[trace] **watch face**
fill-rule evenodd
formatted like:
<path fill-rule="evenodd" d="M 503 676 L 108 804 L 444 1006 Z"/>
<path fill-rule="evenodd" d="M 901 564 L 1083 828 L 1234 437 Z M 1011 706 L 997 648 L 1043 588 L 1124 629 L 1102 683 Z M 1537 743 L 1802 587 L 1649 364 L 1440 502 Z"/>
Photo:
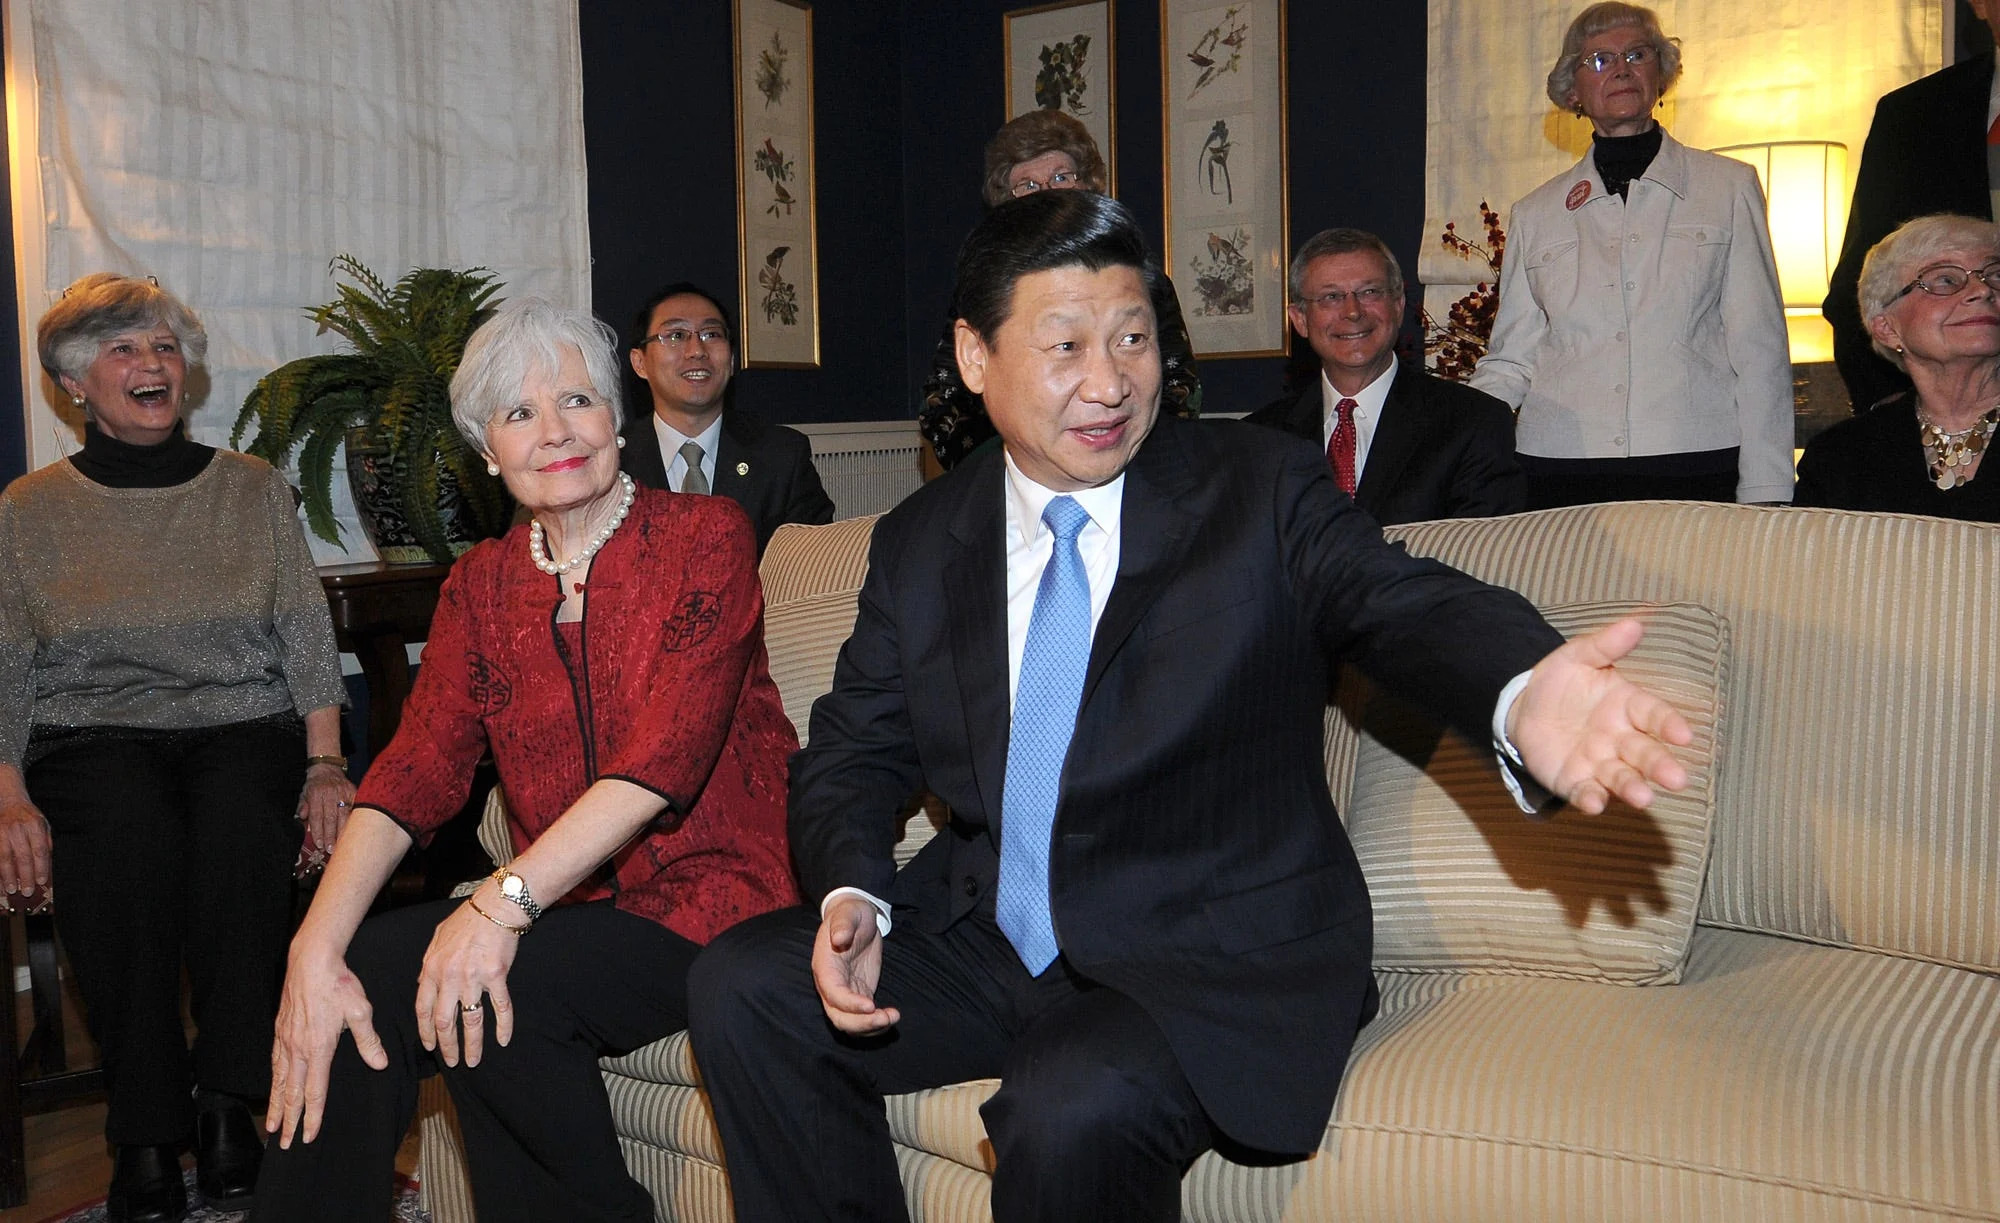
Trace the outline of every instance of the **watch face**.
<path fill-rule="evenodd" d="M 524 889 L 524 881 L 518 875 L 508 875 L 500 881 L 500 889 L 503 895 L 510 899 L 517 898 Z"/>

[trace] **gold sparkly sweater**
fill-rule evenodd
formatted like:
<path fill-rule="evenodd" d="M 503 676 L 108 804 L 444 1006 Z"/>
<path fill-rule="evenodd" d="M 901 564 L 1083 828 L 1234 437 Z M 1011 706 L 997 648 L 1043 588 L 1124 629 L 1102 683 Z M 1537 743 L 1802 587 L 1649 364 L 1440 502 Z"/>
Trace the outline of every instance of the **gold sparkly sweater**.
<path fill-rule="evenodd" d="M 328 608 L 287 487 L 280 474 L 260 459 L 220 450 L 190 481 L 162 488 L 112 488 L 89 480 L 67 460 L 22 476 L 0 493 L 0 762 L 20 765 L 32 725 L 105 726 L 175 729 L 226 724 L 295 709 L 302 713 L 345 701 Z"/>

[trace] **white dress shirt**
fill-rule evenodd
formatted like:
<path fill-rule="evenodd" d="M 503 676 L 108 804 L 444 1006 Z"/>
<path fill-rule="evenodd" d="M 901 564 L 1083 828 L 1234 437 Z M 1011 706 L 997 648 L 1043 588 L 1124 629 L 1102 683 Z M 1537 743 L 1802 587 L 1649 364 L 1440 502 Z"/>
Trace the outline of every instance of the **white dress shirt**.
<path fill-rule="evenodd" d="M 1321 377 L 1323 401 L 1322 436 L 1322 450 L 1329 448 L 1337 420 L 1337 403 L 1344 398 L 1352 398 L 1357 405 L 1353 412 L 1356 436 L 1354 472 L 1357 488 L 1365 467 L 1370 447 L 1398 368 L 1398 362 L 1392 360 L 1386 371 L 1354 395 L 1346 397 L 1336 390 L 1323 369 Z"/>
<path fill-rule="evenodd" d="M 717 415 L 700 435 L 693 437 L 686 436 L 667 424 L 657 413 L 652 413 L 652 420 L 665 467 L 669 489 L 680 493 L 689 467 L 679 451 L 685 443 L 692 441 L 701 446 L 703 453 L 701 469 L 710 491 L 715 488 L 716 456 L 722 424 L 721 413 Z"/>
<path fill-rule="evenodd" d="M 1054 534 L 1040 519 L 1046 505 L 1059 494 L 1038 484 L 1020 471 L 1009 453 L 1006 457 L 1005 518 L 1009 709 L 1017 693 L 1021 662 L 1041 576 L 1053 552 Z M 1105 485 L 1068 494 L 1091 516 L 1076 542 L 1090 587 L 1092 639 L 1114 584 L 1119 563 L 1122 532 L 1122 497 L 1124 473 Z M 1504 766 L 1500 770 L 1509 790 L 1523 811 L 1532 814 L 1540 805 L 1524 791 L 1515 771 L 1522 766 L 1518 754 L 1505 734 L 1507 716 L 1529 677 L 1526 671 L 1508 683 L 1497 702 L 1492 724 L 1493 741 Z M 823 917 L 834 900 L 850 895 L 864 898 L 875 908 L 877 929 L 882 936 L 888 936 L 892 922 L 888 903 L 855 886 L 830 889 L 819 906 Z M 1378 379 L 1368 390 L 1381 387 L 1386 395 L 1387 379 Z"/>

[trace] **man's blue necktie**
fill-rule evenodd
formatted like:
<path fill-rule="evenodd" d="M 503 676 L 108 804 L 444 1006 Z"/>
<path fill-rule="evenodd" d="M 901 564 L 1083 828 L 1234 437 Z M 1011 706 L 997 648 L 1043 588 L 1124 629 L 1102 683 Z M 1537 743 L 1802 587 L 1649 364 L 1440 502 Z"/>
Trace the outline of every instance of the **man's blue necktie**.
<path fill-rule="evenodd" d="M 1062 771 L 1075 727 L 1090 648 L 1090 591 L 1076 537 L 1091 519 L 1081 506 L 1069 496 L 1056 496 L 1041 516 L 1055 536 L 1054 547 L 1041 578 L 1027 634 L 1017 685 L 1005 774 L 996 920 L 1029 971 L 1039 976 L 1059 954 L 1049 902 L 1049 859 Z"/>

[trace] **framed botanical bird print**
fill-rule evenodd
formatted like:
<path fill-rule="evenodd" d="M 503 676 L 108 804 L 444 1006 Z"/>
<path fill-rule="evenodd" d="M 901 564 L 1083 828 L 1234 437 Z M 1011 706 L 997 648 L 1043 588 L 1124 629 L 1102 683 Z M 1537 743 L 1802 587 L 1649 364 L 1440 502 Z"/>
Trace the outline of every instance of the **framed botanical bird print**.
<path fill-rule="evenodd" d="M 1115 125 L 1115 41 L 1111 0 L 1063 0 L 1003 14 L 1003 41 L 1006 70 L 1005 120 L 1010 120 L 1034 108 L 1059 109 L 1083 123 L 1105 159 L 1107 191 L 1116 194 Z"/>
<path fill-rule="evenodd" d="M 736 350 L 744 367 L 813 368 L 819 366 L 816 197 L 813 109 L 812 8 L 799 0 L 734 0 L 740 329 Z"/>
<path fill-rule="evenodd" d="M 1165 230 L 1165 265 L 1176 286 L 1195 353 L 1204 359 L 1285 355 L 1290 344 L 1285 309 L 1288 252 L 1285 0 L 1161 0 Z"/>

